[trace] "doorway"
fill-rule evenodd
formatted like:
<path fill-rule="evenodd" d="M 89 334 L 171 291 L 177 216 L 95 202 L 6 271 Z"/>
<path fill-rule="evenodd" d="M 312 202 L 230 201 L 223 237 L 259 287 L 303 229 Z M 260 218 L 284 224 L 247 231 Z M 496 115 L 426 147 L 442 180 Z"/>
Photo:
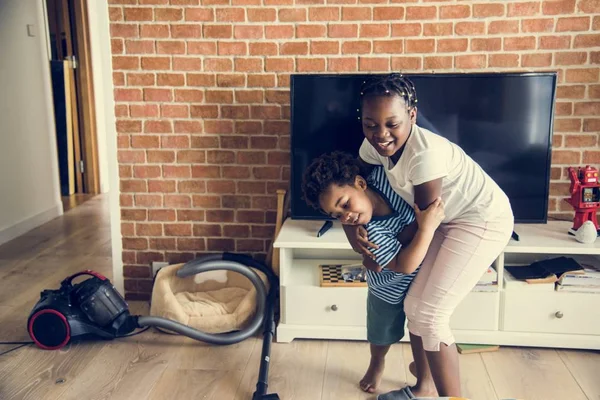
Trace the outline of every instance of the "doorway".
<path fill-rule="evenodd" d="M 87 1 L 71 0 L 45 0 L 48 24 L 48 34 L 51 57 L 50 61 L 57 140 L 58 157 L 60 177 L 61 194 L 65 211 L 75 207 L 100 193 L 100 187 L 95 109 L 94 104 L 94 96 Z"/>

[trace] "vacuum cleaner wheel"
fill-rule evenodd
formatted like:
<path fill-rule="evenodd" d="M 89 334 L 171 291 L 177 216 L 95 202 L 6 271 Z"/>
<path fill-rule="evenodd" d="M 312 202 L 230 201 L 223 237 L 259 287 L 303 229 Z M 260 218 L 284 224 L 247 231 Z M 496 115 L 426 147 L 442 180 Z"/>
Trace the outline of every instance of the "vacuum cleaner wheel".
<path fill-rule="evenodd" d="M 70 338 L 70 327 L 64 315 L 55 310 L 49 309 L 39 310 L 31 319 L 28 328 L 30 335 L 36 344 L 40 347 L 47 350 L 52 350 L 61 348 L 69 342 Z"/>

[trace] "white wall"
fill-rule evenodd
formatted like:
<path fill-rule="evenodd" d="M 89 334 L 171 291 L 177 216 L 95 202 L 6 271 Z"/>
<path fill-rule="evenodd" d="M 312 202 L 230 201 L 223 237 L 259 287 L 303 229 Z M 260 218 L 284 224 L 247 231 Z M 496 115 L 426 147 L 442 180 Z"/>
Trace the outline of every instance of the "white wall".
<path fill-rule="evenodd" d="M 44 12 L 42 0 L 0 0 L 0 206 L 0 244 L 7 241 L 62 214 L 59 180 L 48 50 Z M 27 24 L 34 25 L 35 38 L 28 36 Z"/>
<path fill-rule="evenodd" d="M 91 43 L 94 74 L 94 89 L 96 97 L 96 113 L 98 124 L 99 153 L 102 186 L 107 189 L 110 185 L 109 197 L 110 201 L 111 237 L 113 264 L 113 272 L 112 283 L 120 292 L 124 294 L 120 211 L 119 199 L 120 195 L 117 154 L 117 138 L 114 108 L 112 69 L 112 59 L 110 42 L 108 4 L 107 0 L 87 0 L 90 25 L 90 39 Z M 106 179 L 102 178 L 103 172 Z M 101 155 L 104 150 L 105 156 Z"/>

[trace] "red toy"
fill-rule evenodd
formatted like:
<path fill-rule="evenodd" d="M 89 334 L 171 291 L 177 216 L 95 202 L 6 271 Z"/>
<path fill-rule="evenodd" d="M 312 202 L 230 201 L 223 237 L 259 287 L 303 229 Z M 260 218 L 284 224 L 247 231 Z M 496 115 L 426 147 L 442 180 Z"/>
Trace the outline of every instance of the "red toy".
<path fill-rule="evenodd" d="M 569 233 L 574 234 L 584 222 L 589 220 L 593 222 L 597 231 L 600 231 L 596 215 L 598 208 L 600 208 L 600 184 L 598 181 L 598 170 L 588 165 L 584 168 L 580 168 L 576 169 L 572 167 L 567 168 L 571 180 L 570 193 L 571 197 L 564 200 L 568 203 L 575 209 L 575 215 L 572 228 Z"/>

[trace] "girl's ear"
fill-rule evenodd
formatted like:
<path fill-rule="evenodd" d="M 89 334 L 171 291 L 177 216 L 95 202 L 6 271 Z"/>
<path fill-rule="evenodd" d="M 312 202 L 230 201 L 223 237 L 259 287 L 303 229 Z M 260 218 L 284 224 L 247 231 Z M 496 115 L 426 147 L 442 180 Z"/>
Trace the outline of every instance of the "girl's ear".
<path fill-rule="evenodd" d="M 409 110 L 409 117 L 411 124 L 415 124 L 416 123 L 417 115 L 417 108 L 416 106 Z"/>
<path fill-rule="evenodd" d="M 358 175 L 357 175 L 355 179 L 355 186 L 363 190 L 366 190 L 367 186 L 367 182 L 366 181 L 362 176 Z"/>

